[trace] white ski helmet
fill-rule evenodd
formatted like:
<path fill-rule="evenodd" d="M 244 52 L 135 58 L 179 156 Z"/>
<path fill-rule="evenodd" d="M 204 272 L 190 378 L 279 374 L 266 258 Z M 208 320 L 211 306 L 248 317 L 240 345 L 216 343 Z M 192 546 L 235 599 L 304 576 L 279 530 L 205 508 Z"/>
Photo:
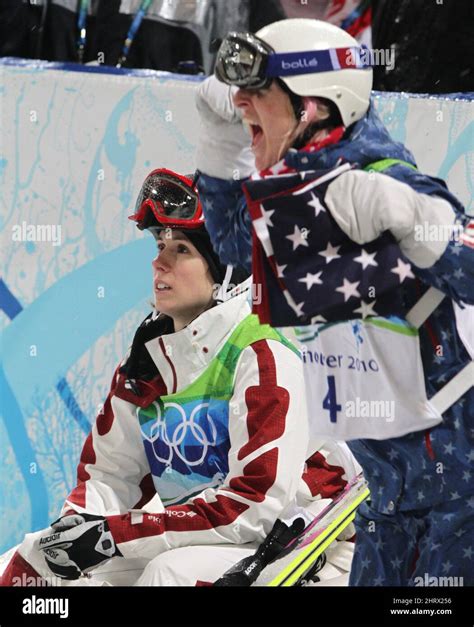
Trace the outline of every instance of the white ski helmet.
<path fill-rule="evenodd" d="M 293 93 L 300 96 L 317 96 L 328 99 L 335 104 L 339 111 L 343 122 L 346 127 L 363 117 L 367 111 L 370 103 L 370 97 L 373 81 L 373 74 L 372 69 L 345 69 L 283 77 L 280 78 Z M 350 47 L 360 47 L 359 43 L 353 37 L 343 30 L 331 24 L 319 20 L 304 18 L 295 18 L 278 21 L 268 25 L 258 31 L 255 35 L 270 46 L 277 53 L 284 53 Z"/>

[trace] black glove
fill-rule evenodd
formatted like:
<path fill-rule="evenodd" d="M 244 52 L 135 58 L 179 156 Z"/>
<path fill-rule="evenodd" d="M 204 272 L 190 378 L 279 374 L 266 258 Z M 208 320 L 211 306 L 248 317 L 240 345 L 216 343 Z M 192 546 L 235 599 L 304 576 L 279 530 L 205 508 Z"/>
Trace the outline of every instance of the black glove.
<path fill-rule="evenodd" d="M 40 538 L 38 548 L 43 551 L 46 562 L 53 573 L 60 578 L 73 580 L 79 578 L 83 572 L 96 566 L 102 562 L 116 556 L 123 556 L 116 546 L 107 521 L 104 517 L 87 514 L 76 514 L 57 520 L 52 526 L 55 532 Z M 62 531 L 55 531 L 62 528 Z"/>
<path fill-rule="evenodd" d="M 301 517 L 297 517 L 290 526 L 278 519 L 267 537 L 254 554 L 243 559 L 235 564 L 218 579 L 213 585 L 218 587 L 239 586 L 251 586 L 258 578 L 263 569 L 279 555 L 281 555 L 289 542 L 302 533 L 305 527 L 305 520 Z"/>

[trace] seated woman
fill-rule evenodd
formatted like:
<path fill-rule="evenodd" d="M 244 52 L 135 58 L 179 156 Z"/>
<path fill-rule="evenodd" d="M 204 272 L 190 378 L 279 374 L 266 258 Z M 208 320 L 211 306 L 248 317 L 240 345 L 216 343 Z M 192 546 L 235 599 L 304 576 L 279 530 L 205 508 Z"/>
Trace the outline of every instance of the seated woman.
<path fill-rule="evenodd" d="M 50 579 L 53 574 L 71 585 L 194 585 L 198 582 L 213 582 L 236 562 L 253 553 L 285 509 L 298 498 L 318 499 L 322 506 L 345 486 L 343 467 L 332 465 L 319 450 L 304 467 L 308 449 L 308 430 L 301 357 L 295 347 L 278 332 L 251 315 L 245 289 L 229 290 L 231 279 L 240 283 L 243 274 L 221 265 L 204 226 L 200 202 L 193 181 L 166 170 L 155 170 L 145 179 L 133 218 L 141 229 L 151 230 L 159 251 L 152 263 L 155 309 L 137 329 L 130 352 L 114 374 L 109 395 L 85 443 L 78 468 L 78 483 L 66 500 L 60 519 L 48 529 L 27 535 L 6 568 L 0 583 L 12 586 L 23 575 Z M 339 576 L 350 569 L 351 544 L 340 542 L 343 555 L 326 566 L 327 577 Z"/>

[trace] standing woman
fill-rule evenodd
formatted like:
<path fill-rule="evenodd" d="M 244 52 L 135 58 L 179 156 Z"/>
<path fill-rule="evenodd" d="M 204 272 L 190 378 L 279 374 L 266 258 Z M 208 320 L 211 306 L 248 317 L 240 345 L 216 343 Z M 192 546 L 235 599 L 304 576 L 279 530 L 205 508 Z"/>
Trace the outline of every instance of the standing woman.
<path fill-rule="evenodd" d="M 356 547 L 351 575 L 351 585 L 411 585 L 419 575 L 464 577 L 464 584 L 474 584 L 470 549 L 474 546 L 474 389 L 467 376 L 474 352 L 455 303 L 474 304 L 474 252 L 473 223 L 443 182 L 418 172 L 412 154 L 401 144 L 393 141 L 371 105 L 372 72 L 365 52 L 350 35 L 330 24 L 308 19 L 290 19 L 272 24 L 255 33 L 230 33 L 220 47 L 214 76 L 199 87 L 197 102 L 203 125 L 196 162 L 203 175 L 199 184 L 207 225 L 215 248 L 224 262 L 252 269 L 252 224 L 243 190 L 252 198 L 252 181 L 244 182 L 253 173 L 258 181 L 267 177 L 265 200 L 271 199 L 273 211 L 261 211 L 259 229 L 272 230 L 276 204 L 296 206 L 299 191 L 284 193 L 287 174 L 327 170 L 346 162 L 371 171 L 350 169 L 331 180 L 321 197 L 308 198 L 312 221 L 305 237 L 295 217 L 295 233 L 280 233 L 289 264 L 303 251 L 307 253 L 304 301 L 310 303 L 312 316 L 342 325 L 332 333 L 333 343 L 328 346 L 322 324 L 311 329 L 328 353 L 335 356 L 347 349 L 342 333 L 354 319 L 379 318 L 378 323 L 387 330 L 394 315 L 401 335 L 416 337 L 417 359 L 405 370 L 397 366 L 397 340 L 392 338 L 393 348 L 379 344 L 381 388 L 365 389 L 364 372 L 350 372 L 350 389 L 366 391 L 368 402 L 389 390 L 394 396 L 397 419 L 391 424 L 380 420 L 376 431 L 348 443 L 363 469 L 371 491 L 370 504 L 365 503 L 358 509 Z M 426 405 L 415 406 L 414 398 L 431 398 L 459 373 L 464 384 L 449 387 L 450 403 L 435 427 L 422 415 Z M 431 285 L 441 292 L 436 313 L 420 328 L 419 334 L 403 319 Z M 324 398 L 323 383 L 335 381 L 336 371 L 325 365 L 313 379 L 309 393 L 320 390 L 319 411 L 340 410 L 333 385 Z M 418 238 L 416 226 L 459 233 L 457 241 L 441 236 L 436 241 Z M 369 272 L 386 289 L 382 299 L 371 294 L 365 278 Z M 311 241 L 322 236 L 318 224 L 324 217 L 330 236 L 311 252 Z M 290 266 L 278 267 L 279 278 L 297 283 Z M 405 412 L 405 428 L 400 430 L 398 412 L 411 401 L 413 412 Z M 393 382 L 402 381 L 410 393 L 404 396 Z M 384 249 L 367 248 L 383 240 Z M 343 256 L 342 250 L 358 251 Z"/>
<path fill-rule="evenodd" d="M 155 309 L 137 329 L 129 354 L 115 372 L 105 405 L 84 445 L 78 469 L 78 483 L 65 502 L 61 517 L 49 529 L 27 535 L 4 572 L 1 585 L 15 585 L 15 577 L 27 576 L 76 580 L 76 584 L 147 585 L 195 585 L 197 581 L 213 582 L 234 563 L 253 553 L 286 507 L 294 501 L 301 482 L 308 445 L 308 433 L 301 360 L 297 350 L 281 334 L 251 315 L 246 290 L 229 291 L 229 279 L 239 282 L 244 276 L 221 265 L 205 228 L 197 192 L 192 180 L 163 169 L 152 172 L 144 182 L 132 220 L 154 235 L 158 251 L 152 263 Z M 329 498 L 344 486 L 343 468 L 332 466 L 322 457 L 313 465 L 312 486 L 316 498 Z"/>

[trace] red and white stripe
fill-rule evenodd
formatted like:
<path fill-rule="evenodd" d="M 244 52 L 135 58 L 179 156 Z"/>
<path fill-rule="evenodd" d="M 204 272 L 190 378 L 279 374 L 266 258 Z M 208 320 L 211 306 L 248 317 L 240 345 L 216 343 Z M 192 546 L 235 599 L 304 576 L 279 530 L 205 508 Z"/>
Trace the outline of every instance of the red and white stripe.
<path fill-rule="evenodd" d="M 460 235 L 460 239 L 461 243 L 474 249 L 474 220 L 470 220 L 470 221 L 466 226 L 464 232 Z"/>

